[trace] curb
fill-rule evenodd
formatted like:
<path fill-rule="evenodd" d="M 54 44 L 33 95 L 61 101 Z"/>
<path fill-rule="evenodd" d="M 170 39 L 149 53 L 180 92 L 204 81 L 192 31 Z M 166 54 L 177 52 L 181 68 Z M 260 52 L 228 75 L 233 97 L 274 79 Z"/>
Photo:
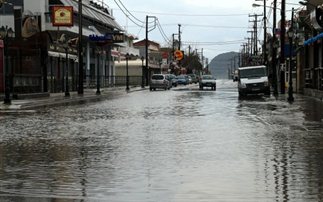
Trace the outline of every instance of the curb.
<path fill-rule="evenodd" d="M 120 87 L 116 88 L 102 89 L 100 95 L 95 95 L 95 90 L 91 91 L 90 90 L 86 93 L 82 95 L 73 94 L 71 97 L 65 97 L 63 93 L 55 94 L 49 96 L 44 99 L 44 97 L 30 97 L 26 96 L 26 98 L 31 98 L 25 100 L 21 99 L 12 101 L 14 102 L 10 105 L 0 104 L 0 113 L 19 113 L 19 111 L 33 110 L 39 108 L 49 107 L 66 106 L 70 105 L 83 104 L 89 102 L 95 102 L 109 99 L 112 95 L 117 96 L 126 95 L 127 93 L 131 93 L 140 91 L 147 90 L 147 88 L 136 87 L 132 87 L 129 91 L 126 91 L 124 87 Z"/>

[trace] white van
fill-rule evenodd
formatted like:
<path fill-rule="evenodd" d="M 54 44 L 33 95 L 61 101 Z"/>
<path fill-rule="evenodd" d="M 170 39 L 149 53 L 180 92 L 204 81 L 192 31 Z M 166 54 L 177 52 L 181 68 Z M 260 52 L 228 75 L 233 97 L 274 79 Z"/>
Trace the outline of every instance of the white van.
<path fill-rule="evenodd" d="M 267 70 L 266 66 L 249 66 L 247 67 L 242 67 L 238 68 L 238 86 L 239 96 L 243 96 L 249 94 L 258 94 L 262 93 L 266 95 L 270 95 L 270 86 L 268 81 Z"/>

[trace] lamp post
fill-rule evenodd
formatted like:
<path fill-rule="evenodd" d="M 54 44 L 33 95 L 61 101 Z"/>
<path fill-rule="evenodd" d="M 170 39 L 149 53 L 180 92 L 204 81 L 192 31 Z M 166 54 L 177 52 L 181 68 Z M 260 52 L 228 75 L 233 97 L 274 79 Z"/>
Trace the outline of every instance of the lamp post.
<path fill-rule="evenodd" d="M 141 57 L 142 65 L 142 79 L 141 88 L 142 88 L 146 87 L 144 85 L 144 56 Z"/>
<path fill-rule="evenodd" d="M 8 26 L 4 27 L 2 26 L 0 29 L 0 36 L 3 40 L 4 46 L 5 68 L 5 91 L 4 104 L 11 104 L 10 91 L 11 91 L 10 86 L 10 80 L 9 69 L 8 52 L 8 38 L 14 37 L 13 36 L 14 32 L 13 32 L 12 28 L 8 28 Z"/>
<path fill-rule="evenodd" d="M 78 39 L 79 37 L 78 46 L 78 59 L 79 65 L 78 63 L 79 75 L 79 80 L 78 85 L 79 83 L 78 89 L 78 93 L 79 95 L 83 95 L 84 93 L 83 78 L 84 74 L 83 67 L 83 42 L 82 38 L 83 34 L 83 28 L 82 9 L 83 5 L 82 0 L 78 0 L 78 4 L 79 24 L 79 28 Z"/>
<path fill-rule="evenodd" d="M 69 69 L 68 54 L 68 47 L 66 44 L 64 48 L 65 49 L 66 57 L 65 69 L 66 73 L 65 74 L 66 78 L 65 83 L 65 97 L 70 97 L 69 86 L 69 81 L 68 79 L 69 75 L 68 71 L 69 73 Z"/>
<path fill-rule="evenodd" d="M 293 92 L 293 85 L 292 76 L 292 72 L 293 66 L 292 68 L 293 62 L 292 63 L 293 55 L 293 46 L 294 30 L 293 25 L 294 27 L 294 22 L 293 18 L 294 12 L 294 8 L 292 8 L 291 25 L 289 32 L 288 30 L 289 41 L 290 45 L 289 46 L 289 79 L 288 98 L 289 103 L 294 101 Z"/>
<path fill-rule="evenodd" d="M 281 3 L 281 16 L 280 35 L 280 64 L 281 64 L 280 68 L 280 72 L 281 94 L 285 94 L 285 69 L 283 65 L 285 64 L 285 50 L 284 52 L 285 44 L 285 39 L 286 29 L 285 25 L 286 19 L 286 0 L 282 0 Z"/>
<path fill-rule="evenodd" d="M 129 91 L 130 90 L 129 85 L 129 79 L 128 64 L 129 55 L 127 52 L 126 57 L 126 91 Z"/>
<path fill-rule="evenodd" d="M 97 88 L 96 95 L 100 95 L 101 94 L 100 89 L 100 50 L 101 52 L 100 48 L 97 48 L 97 80 L 96 78 L 97 82 L 97 86 L 96 84 Z"/>

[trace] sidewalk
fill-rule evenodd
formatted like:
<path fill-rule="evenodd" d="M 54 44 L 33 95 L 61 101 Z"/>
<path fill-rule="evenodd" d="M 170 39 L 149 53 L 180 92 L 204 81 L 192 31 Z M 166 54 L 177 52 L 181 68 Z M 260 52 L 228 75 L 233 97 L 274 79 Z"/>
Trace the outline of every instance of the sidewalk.
<path fill-rule="evenodd" d="M 11 104 L 9 105 L 3 103 L 3 98 L 0 102 L 0 112 L 13 112 L 23 110 L 30 110 L 42 107 L 49 107 L 66 105 L 73 104 L 78 104 L 86 102 L 93 102 L 102 100 L 107 99 L 112 96 L 125 95 L 132 92 L 146 90 L 149 88 L 143 88 L 139 87 L 130 87 L 130 90 L 127 92 L 124 87 L 119 87 L 101 88 L 101 95 L 96 95 L 96 89 L 84 89 L 84 94 L 79 96 L 77 92 L 70 92 L 70 97 L 65 97 L 65 93 L 50 93 L 44 97 L 45 96 L 39 97 L 35 97 L 31 94 L 24 95 L 22 99 L 12 99 Z"/>

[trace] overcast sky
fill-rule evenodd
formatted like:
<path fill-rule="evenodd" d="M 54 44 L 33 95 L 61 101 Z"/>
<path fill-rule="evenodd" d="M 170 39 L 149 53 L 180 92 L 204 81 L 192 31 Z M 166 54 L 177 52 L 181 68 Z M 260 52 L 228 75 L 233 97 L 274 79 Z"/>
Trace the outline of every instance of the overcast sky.
<path fill-rule="evenodd" d="M 178 33 L 178 24 L 181 24 L 182 38 L 183 45 L 181 49 L 188 50 L 189 43 L 193 50 L 197 48 L 200 53 L 203 47 L 204 56 L 210 60 L 219 54 L 230 51 L 239 51 L 243 42 L 246 42 L 245 38 L 250 37 L 250 33 L 246 32 L 251 29 L 252 25 L 249 21 L 254 20 L 247 15 L 252 14 L 263 14 L 263 8 L 253 8 L 252 5 L 256 0 L 105 0 L 106 4 L 113 9 L 113 14 L 119 24 L 127 30 L 131 34 L 137 36 L 140 40 L 145 38 L 145 15 L 156 16 L 167 38 L 172 41 L 172 33 Z M 164 46 L 167 43 L 157 27 L 153 31 L 149 32 L 149 39 L 157 42 Z M 131 20 L 127 18 L 123 12 L 119 8 L 124 4 L 124 12 L 129 11 L 128 15 Z M 263 41 L 263 33 L 260 28 L 259 37 Z M 289 0 L 288 3 L 297 3 L 299 0 Z M 269 7 L 272 1 L 267 1 Z M 263 0 L 256 3 L 262 4 Z M 290 12 L 287 13 L 289 19 Z M 258 19 L 262 20 L 263 16 Z M 259 23 L 259 27 L 263 23 Z M 272 26 L 269 22 L 268 26 Z M 271 10 L 268 7 L 267 11 Z"/>

